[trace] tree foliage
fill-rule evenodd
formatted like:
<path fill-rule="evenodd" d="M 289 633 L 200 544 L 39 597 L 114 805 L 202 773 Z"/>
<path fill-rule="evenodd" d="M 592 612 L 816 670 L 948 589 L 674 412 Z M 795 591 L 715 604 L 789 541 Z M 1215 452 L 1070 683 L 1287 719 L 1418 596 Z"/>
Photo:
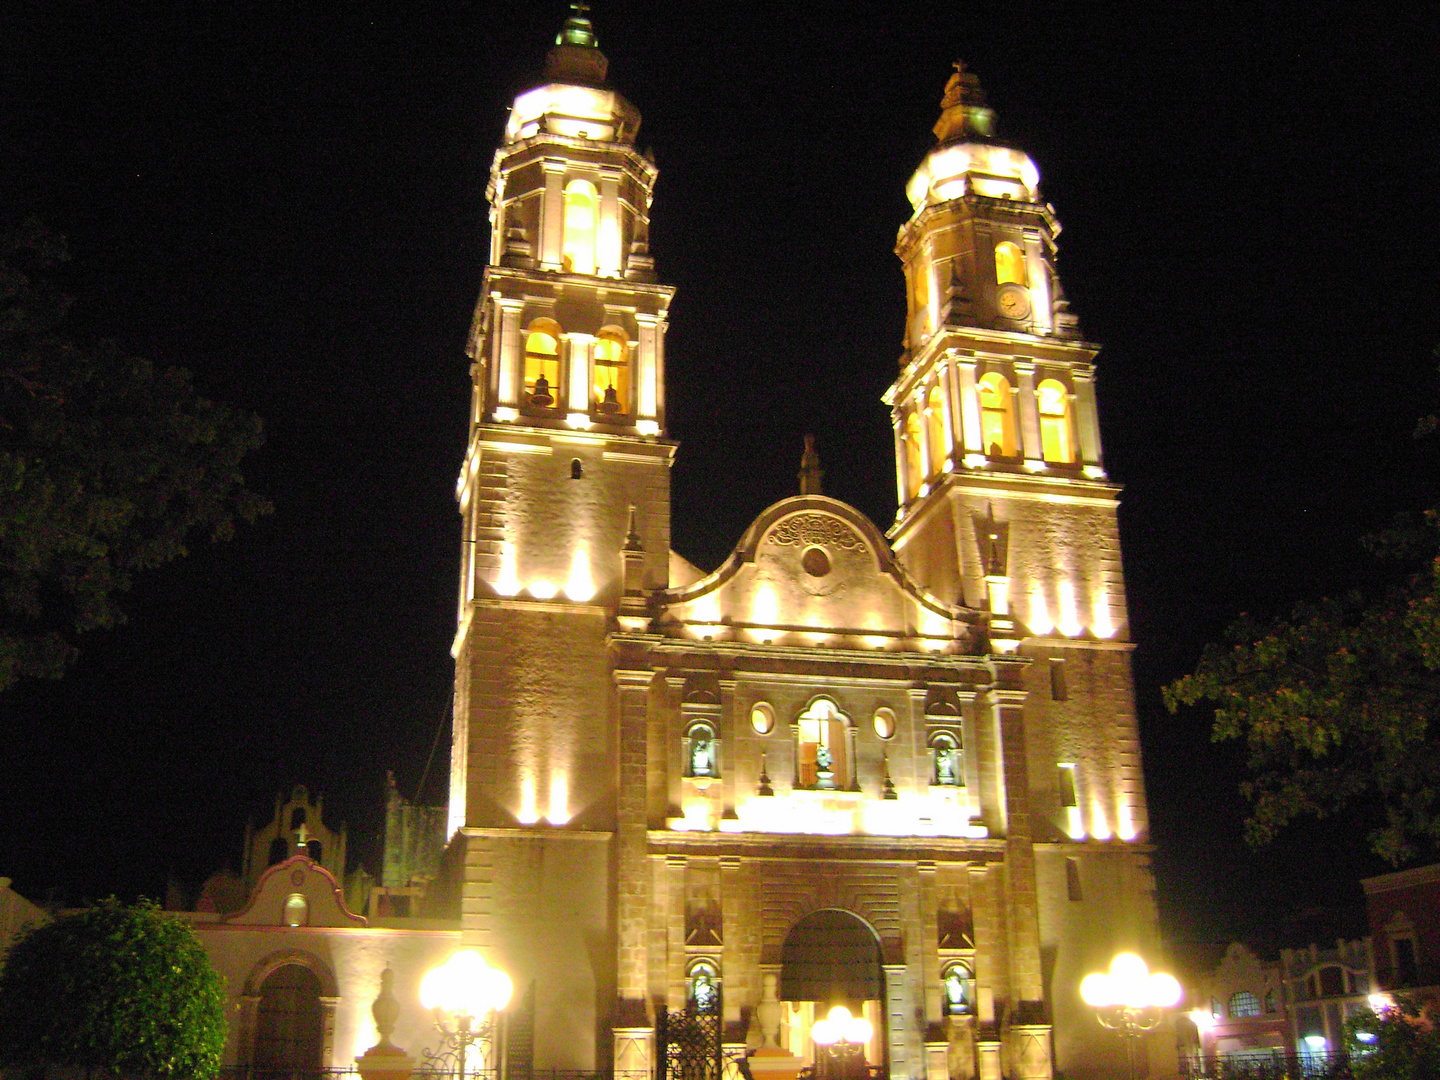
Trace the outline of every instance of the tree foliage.
<path fill-rule="evenodd" d="M 31 221 L 0 237 L 0 691 L 22 676 L 59 676 L 74 654 L 74 634 L 124 621 L 118 595 L 130 589 L 134 575 L 183 556 L 192 537 L 230 538 L 237 519 L 249 521 L 270 509 L 267 502 L 245 488 L 239 461 L 263 441 L 258 417 L 197 396 L 188 372 L 129 356 L 114 343 L 76 344 L 63 333 L 70 302 L 53 284 L 53 276 L 68 257 L 63 240 Z"/>
<path fill-rule="evenodd" d="M 1346 1040 L 1353 1080 L 1440 1080 L 1440 1031 L 1425 1017 L 1414 1001 L 1401 997 L 1393 1008 L 1387 1008 L 1379 1015 L 1366 1011 L 1346 1022 Z"/>
<path fill-rule="evenodd" d="M 1432 513 L 1423 528 L 1396 529 L 1371 540 L 1373 550 L 1418 559 L 1422 566 L 1404 585 L 1370 602 L 1357 595 L 1298 606 L 1287 619 L 1264 621 L 1243 617 L 1228 631 L 1229 645 L 1207 645 L 1194 672 L 1164 688 L 1169 709 L 1206 702 L 1214 704 L 1213 740 L 1244 740 L 1249 776 L 1242 788 L 1251 805 L 1246 837 L 1255 845 L 1271 841 L 1284 826 L 1303 816 L 1327 817 L 1346 811 L 1362 822 L 1373 850 L 1394 865 L 1415 856 L 1420 848 L 1440 846 L 1440 561 L 1435 560 L 1437 525 Z"/>
<path fill-rule="evenodd" d="M 190 927 L 147 901 L 128 908 L 111 899 L 92 909 L 66 915 L 29 931 L 13 944 L 0 975 L 0 1064 L 37 1071 L 53 1066 L 77 1068 L 107 1076 L 132 1078 L 211 1077 L 218 1071 L 226 1034 L 223 985 Z"/>

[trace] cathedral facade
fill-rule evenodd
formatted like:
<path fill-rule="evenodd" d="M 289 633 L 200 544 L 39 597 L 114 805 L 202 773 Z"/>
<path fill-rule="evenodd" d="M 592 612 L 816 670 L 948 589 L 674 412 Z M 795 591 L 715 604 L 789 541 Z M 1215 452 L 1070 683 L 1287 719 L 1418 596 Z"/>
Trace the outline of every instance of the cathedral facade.
<path fill-rule="evenodd" d="M 672 289 L 658 280 L 647 242 L 656 167 L 635 145 L 641 115 L 612 87 L 590 23 L 577 13 L 558 36 L 541 84 L 517 96 L 490 174 L 490 256 L 469 342 L 473 388 L 470 435 L 457 491 L 463 522 L 448 845 L 429 903 L 460 914 L 462 939 L 511 975 L 517 988 L 500 1051 L 508 1067 L 652 1074 L 659 1026 L 671 1013 L 718 1011 L 726 1045 L 778 1079 L 815 1060 L 812 1026 L 835 1003 L 871 1021 L 863 1056 L 898 1078 L 1098 1076 L 1119 1067 L 1124 1048 L 1079 1000 L 1079 981 L 1124 948 L 1159 959 L 1116 517 L 1118 490 L 1104 472 L 1093 388 L 1095 347 L 1082 340 L 1055 273 L 1056 220 L 1028 156 L 996 139 L 976 80 L 959 65 L 946 88 L 934 146 L 907 185 L 913 214 L 898 232 L 909 310 L 899 374 L 885 397 L 893 418 L 899 506 L 889 533 L 820 490 L 817 463 L 807 454 L 798 495 L 764 509 L 720 568 L 705 574 L 671 552 L 664 337 Z M 1151 1072 L 1174 1072 L 1174 1054 L 1152 1039 Z"/>

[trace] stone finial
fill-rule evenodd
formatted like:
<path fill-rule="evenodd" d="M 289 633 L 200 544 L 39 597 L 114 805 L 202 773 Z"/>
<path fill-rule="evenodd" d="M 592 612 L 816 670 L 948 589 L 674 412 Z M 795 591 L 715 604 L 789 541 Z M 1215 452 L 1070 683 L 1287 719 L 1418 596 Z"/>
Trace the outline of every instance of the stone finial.
<path fill-rule="evenodd" d="M 644 552 L 644 547 L 638 532 L 636 505 L 632 503 L 629 507 L 628 524 L 624 547 L 624 551 Z"/>
<path fill-rule="evenodd" d="M 956 60 L 953 65 L 955 70 L 947 82 L 941 104 L 941 115 L 933 129 L 938 142 L 942 144 L 963 140 L 970 137 L 991 138 L 994 131 L 994 112 L 987 107 L 983 90 L 977 77 L 973 72 L 967 71 L 963 62 Z"/>
<path fill-rule="evenodd" d="M 807 433 L 804 438 L 804 447 L 799 475 L 800 495 L 823 495 L 822 486 L 823 474 L 818 453 L 815 448 L 815 436 Z"/>
<path fill-rule="evenodd" d="M 393 989 L 394 974 L 387 964 L 382 972 L 380 992 L 370 1008 L 380 1037 L 378 1043 L 356 1059 L 356 1068 L 362 1080 L 410 1080 L 414 1073 L 416 1062 L 400 1048 L 389 1041 L 401 1010 Z"/>
<path fill-rule="evenodd" d="M 394 1049 L 390 1040 L 399 1014 L 399 1005 L 393 990 L 394 973 L 387 964 L 381 975 L 380 992 L 370 1008 L 380 1037 L 377 1048 L 386 1049 Z"/>

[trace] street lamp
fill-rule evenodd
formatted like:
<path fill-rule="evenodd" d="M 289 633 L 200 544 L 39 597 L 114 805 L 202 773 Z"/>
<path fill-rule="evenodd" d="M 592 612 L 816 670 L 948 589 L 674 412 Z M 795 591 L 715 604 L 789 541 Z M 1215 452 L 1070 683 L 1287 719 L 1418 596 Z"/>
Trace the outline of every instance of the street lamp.
<path fill-rule="evenodd" d="M 1129 1079 L 1136 1080 L 1136 1051 L 1143 1036 L 1157 1026 L 1162 1016 L 1162 1010 L 1176 1006 L 1182 997 L 1181 987 L 1173 976 L 1162 973 L 1151 973 L 1143 959 L 1131 953 L 1121 953 L 1113 959 L 1108 973 L 1092 973 L 1083 979 L 1080 988 L 1081 996 L 1085 1003 L 1096 1009 L 1099 1021 L 1104 1027 L 1118 1031 L 1125 1040 Z"/>
<path fill-rule="evenodd" d="M 826 1018 L 814 1023 L 810 1034 L 818 1048 L 816 1066 L 817 1080 L 853 1080 L 865 1074 L 864 1047 L 873 1036 L 873 1025 L 863 1017 L 854 1017 L 843 1004 L 832 1007 Z"/>
<path fill-rule="evenodd" d="M 427 972 L 421 981 L 420 996 L 422 1005 L 431 1011 L 443 1037 L 439 1050 L 425 1054 L 427 1068 L 455 1074 L 456 1080 L 463 1080 L 466 1073 L 467 1053 L 471 1044 L 480 1044 L 481 1065 L 476 1072 L 483 1068 L 487 1050 L 493 1043 L 496 1013 L 508 1004 L 513 990 L 511 979 L 503 972 L 489 966 L 477 951 L 460 949 L 443 964 Z"/>

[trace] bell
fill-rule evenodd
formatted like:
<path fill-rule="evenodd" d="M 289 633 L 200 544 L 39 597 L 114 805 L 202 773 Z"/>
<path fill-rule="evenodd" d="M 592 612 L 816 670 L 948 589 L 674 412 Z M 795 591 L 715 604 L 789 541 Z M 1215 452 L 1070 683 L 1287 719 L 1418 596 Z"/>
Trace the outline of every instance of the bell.
<path fill-rule="evenodd" d="M 535 381 L 530 403 L 537 406 L 548 407 L 554 404 L 554 399 L 550 392 L 548 380 L 541 374 Z"/>
<path fill-rule="evenodd" d="M 621 408 L 616 391 L 613 385 L 606 388 L 603 397 L 598 406 L 599 412 L 607 414 L 613 414 L 621 412 Z"/>

